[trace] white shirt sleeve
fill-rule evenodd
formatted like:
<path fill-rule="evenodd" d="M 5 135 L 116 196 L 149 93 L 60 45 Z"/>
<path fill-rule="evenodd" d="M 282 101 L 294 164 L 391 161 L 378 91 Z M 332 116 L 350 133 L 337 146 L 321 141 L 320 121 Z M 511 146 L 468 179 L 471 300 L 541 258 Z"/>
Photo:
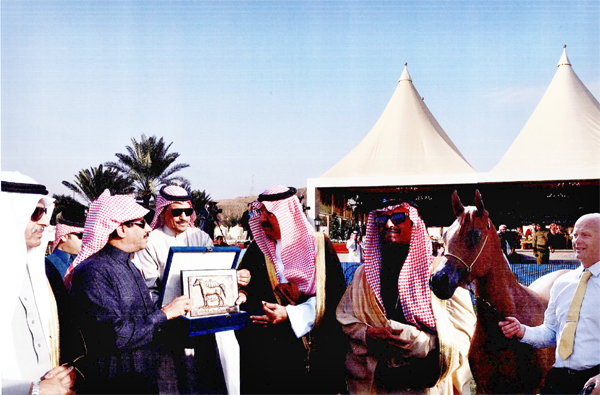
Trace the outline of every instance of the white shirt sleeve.
<path fill-rule="evenodd" d="M 313 327 L 316 315 L 316 296 L 314 296 L 309 298 L 306 302 L 296 305 L 289 305 L 284 308 L 286 308 L 291 327 L 297 337 L 300 338 L 309 332 Z"/>
<path fill-rule="evenodd" d="M 549 328 L 544 325 L 539 325 L 541 326 L 533 327 L 525 326 L 525 332 L 523 338 L 519 341 L 529 344 L 535 348 L 541 348 L 552 347 L 556 346 L 556 332 Z"/>
<path fill-rule="evenodd" d="M 545 312 L 544 321 L 542 325 L 534 327 L 525 326 L 525 332 L 523 337 L 520 341 L 529 344 L 535 348 L 555 347 L 557 343 L 557 333 L 560 331 L 556 313 L 557 305 L 557 288 L 553 287 L 551 290 L 551 294 L 548 306 Z"/>

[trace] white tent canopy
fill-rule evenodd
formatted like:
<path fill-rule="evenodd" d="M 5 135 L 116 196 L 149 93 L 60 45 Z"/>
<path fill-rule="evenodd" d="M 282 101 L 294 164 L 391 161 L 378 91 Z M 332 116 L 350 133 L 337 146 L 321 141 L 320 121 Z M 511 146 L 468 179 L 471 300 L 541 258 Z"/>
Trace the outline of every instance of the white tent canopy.
<path fill-rule="evenodd" d="M 475 174 L 475 170 L 469 164 L 435 119 L 414 87 L 406 65 L 393 95 L 377 122 L 363 140 L 345 157 L 322 176 L 322 178 L 346 178 L 355 179 L 407 176 L 416 176 L 425 183 L 430 183 L 428 176 L 455 174 Z"/>
<path fill-rule="evenodd" d="M 480 182 L 531 181 L 553 180 L 600 179 L 600 105 L 574 72 L 568 59 L 565 46 L 563 53 L 558 64 L 557 72 L 538 105 L 518 136 L 498 164 L 488 173 L 481 173 L 478 177 Z M 524 166 L 524 159 L 529 165 Z"/>
<path fill-rule="evenodd" d="M 565 46 L 557 71 L 545 94 L 523 129 L 499 163 L 489 173 L 478 173 L 471 167 L 434 118 L 415 89 L 406 67 L 391 99 L 378 121 L 357 147 L 321 177 L 307 180 L 308 205 L 312 208 L 308 214 L 312 217 L 315 213 L 317 189 L 351 187 L 355 188 L 520 182 L 586 180 L 600 180 L 600 105 L 574 72 L 567 56 Z"/>

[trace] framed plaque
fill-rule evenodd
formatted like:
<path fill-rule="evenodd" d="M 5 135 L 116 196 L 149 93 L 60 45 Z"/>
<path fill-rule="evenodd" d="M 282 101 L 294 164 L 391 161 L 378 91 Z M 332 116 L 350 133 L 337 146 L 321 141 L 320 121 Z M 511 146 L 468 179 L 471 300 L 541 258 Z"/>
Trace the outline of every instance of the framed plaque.
<path fill-rule="evenodd" d="M 175 319 L 173 325 L 175 330 L 190 337 L 218 332 L 226 330 L 239 329 L 249 323 L 249 313 L 241 312 L 235 302 L 238 296 L 237 277 L 236 269 L 241 251 L 239 247 L 171 247 L 169 253 L 163 279 L 163 287 L 159 301 L 159 305 L 163 307 L 179 296 L 186 295 L 192 299 L 192 311 L 185 316 Z"/>
<path fill-rule="evenodd" d="M 235 313 L 239 313 L 239 308 L 235 303 L 238 296 L 237 277 L 235 270 L 212 270 L 191 270 L 181 271 L 182 280 L 183 294 L 189 297 L 192 301 L 192 307 L 190 312 L 185 315 L 189 318 L 194 318 Z"/>
<path fill-rule="evenodd" d="M 159 301 L 159 305 L 163 307 L 179 296 L 183 295 L 181 278 L 181 272 L 189 270 L 217 270 L 236 269 L 238 262 L 238 258 L 241 251 L 239 247 L 171 247 L 169 253 L 163 279 L 163 287 Z"/>

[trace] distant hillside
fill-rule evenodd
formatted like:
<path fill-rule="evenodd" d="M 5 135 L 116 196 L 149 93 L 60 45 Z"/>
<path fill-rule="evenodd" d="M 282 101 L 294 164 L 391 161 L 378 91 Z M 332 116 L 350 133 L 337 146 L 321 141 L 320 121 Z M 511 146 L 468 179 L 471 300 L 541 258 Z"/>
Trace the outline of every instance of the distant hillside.
<path fill-rule="evenodd" d="M 239 219 L 247 208 L 247 204 L 254 201 L 258 198 L 258 194 L 254 196 L 239 197 L 231 199 L 223 199 L 216 201 L 219 208 L 223 210 L 223 211 L 218 218 L 222 221 L 228 218 L 234 218 Z M 301 195 L 306 196 L 307 188 L 299 188 L 297 195 L 299 196 Z M 306 198 L 301 202 L 306 204 Z"/>

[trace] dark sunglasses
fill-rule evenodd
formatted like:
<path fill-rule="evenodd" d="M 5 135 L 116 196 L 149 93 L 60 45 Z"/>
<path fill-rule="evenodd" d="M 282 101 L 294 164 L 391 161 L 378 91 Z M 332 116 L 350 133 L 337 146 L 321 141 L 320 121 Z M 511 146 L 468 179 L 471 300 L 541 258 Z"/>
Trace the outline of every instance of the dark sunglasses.
<path fill-rule="evenodd" d="M 390 220 L 391 220 L 394 225 L 399 225 L 404 222 L 408 216 L 408 213 L 400 212 L 398 213 L 393 213 L 390 217 L 390 215 L 381 214 L 379 215 L 375 218 L 375 222 L 378 227 L 382 227 L 386 225 L 389 219 Z"/>
<path fill-rule="evenodd" d="M 73 235 L 77 237 L 77 238 L 81 240 L 83 238 L 83 234 L 82 232 L 80 233 L 73 233 Z"/>
<path fill-rule="evenodd" d="M 31 221 L 36 222 L 40 220 L 43 216 L 45 214 L 47 214 L 47 208 L 45 207 L 36 207 L 34 211 L 31 216 Z"/>
<path fill-rule="evenodd" d="M 133 227 L 131 226 L 135 225 L 143 229 L 145 228 L 146 224 L 146 223 L 145 219 L 141 219 L 139 222 L 129 221 L 124 222 L 123 224 L 128 227 Z"/>
<path fill-rule="evenodd" d="M 192 208 L 175 208 L 177 209 L 173 209 L 169 210 L 173 216 L 174 217 L 178 217 L 182 215 L 182 213 L 185 213 L 188 217 L 192 215 L 194 213 L 194 209 Z"/>

